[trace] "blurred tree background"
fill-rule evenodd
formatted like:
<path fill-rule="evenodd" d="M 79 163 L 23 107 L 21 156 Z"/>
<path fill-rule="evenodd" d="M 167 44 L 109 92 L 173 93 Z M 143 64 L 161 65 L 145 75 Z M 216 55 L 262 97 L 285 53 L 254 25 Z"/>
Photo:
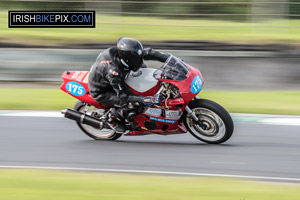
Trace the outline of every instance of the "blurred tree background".
<path fill-rule="evenodd" d="M 295 18 L 299 19 L 300 17 L 300 0 L 292 0 L 288 2 L 290 3 L 289 6 L 289 13 L 291 16 L 291 18 Z"/>
<path fill-rule="evenodd" d="M 40 41 L 44 43 L 86 43 L 98 41 L 114 41 L 119 37 L 124 36 L 133 37 L 145 41 L 190 40 L 201 40 L 258 43 L 270 42 L 281 43 L 300 43 L 300 0 L 205 0 L 201 1 L 189 0 L 185 1 L 173 0 L 145 0 L 141 1 L 133 0 L 91 0 L 87 1 L 81 0 L 0 0 L 0 40 L 7 41 L 21 42 L 22 43 Z M 8 10 L 64 11 L 71 10 L 95 10 L 97 15 L 96 24 L 95 29 L 53 29 L 17 29 L 7 29 Z"/>
<path fill-rule="evenodd" d="M 70 0 L 63 1 L 55 0 L 6 0 L 0 0 L 1 10 L 7 9 L 14 10 L 22 9 L 34 10 L 38 9 L 47 10 L 76 10 L 95 9 L 101 13 L 109 13 L 116 14 L 120 13 L 130 15 L 146 15 L 149 17 L 158 15 L 172 18 L 176 17 L 185 18 L 198 18 L 240 20 L 246 20 L 250 18 L 248 16 L 254 15 L 253 8 L 260 7 L 265 11 L 259 14 L 267 17 L 268 15 L 275 16 L 283 15 L 292 18 L 300 18 L 300 0 L 283 0 L 279 1 L 263 0 L 221 0 L 185 1 L 187 2 L 176 0 L 145 0 L 141 1 L 133 0 L 105 0 L 107 1 L 95 0 L 88 1 Z M 279 7 L 285 12 L 277 12 Z M 272 8 L 275 12 L 271 13 L 267 10 L 272 10 Z"/>

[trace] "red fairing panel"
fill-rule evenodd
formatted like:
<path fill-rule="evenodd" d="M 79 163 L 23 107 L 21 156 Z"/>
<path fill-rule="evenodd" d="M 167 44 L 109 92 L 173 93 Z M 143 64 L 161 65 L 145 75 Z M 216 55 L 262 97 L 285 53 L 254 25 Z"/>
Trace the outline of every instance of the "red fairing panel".
<path fill-rule="evenodd" d="M 94 106 L 97 108 L 107 108 L 109 107 L 100 104 L 91 97 L 89 93 L 88 85 L 88 81 L 89 71 L 65 71 L 62 76 L 62 78 L 64 82 L 60 87 L 60 89 L 79 100 Z"/>
<path fill-rule="evenodd" d="M 169 134 L 176 134 L 185 133 L 188 131 L 187 130 L 183 124 L 184 123 L 179 123 L 179 120 L 166 120 L 165 118 L 161 117 L 152 117 L 143 113 L 139 113 L 141 114 L 136 115 L 134 119 L 135 122 L 140 126 L 142 130 L 140 131 L 134 132 L 136 131 L 131 132 L 130 135 L 136 135 L 146 133 L 152 133 L 164 135 Z M 149 120 L 156 124 L 156 126 L 154 130 L 148 130 L 145 126 L 145 121 L 147 121 Z M 174 123 L 169 123 L 172 122 Z"/>
<path fill-rule="evenodd" d="M 187 104 L 198 94 L 193 94 L 191 91 L 191 87 L 193 79 L 197 76 L 200 76 L 203 81 L 203 79 L 202 75 L 199 70 L 190 66 L 191 72 L 188 72 L 187 77 L 185 80 L 180 80 L 182 81 L 163 79 L 159 79 L 157 80 L 167 82 L 174 85 L 179 89 L 181 96 L 185 103 L 186 104 Z"/>

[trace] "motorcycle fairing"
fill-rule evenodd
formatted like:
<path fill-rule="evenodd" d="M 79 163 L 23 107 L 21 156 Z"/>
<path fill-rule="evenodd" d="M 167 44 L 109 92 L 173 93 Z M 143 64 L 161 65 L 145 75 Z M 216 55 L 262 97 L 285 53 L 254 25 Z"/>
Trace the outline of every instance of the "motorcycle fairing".
<path fill-rule="evenodd" d="M 174 110 L 178 110 L 179 107 L 183 113 L 186 106 L 197 94 L 202 89 L 203 83 L 203 79 L 201 74 L 199 70 L 185 64 L 183 67 L 188 67 L 188 71 L 183 69 L 184 74 L 173 73 L 174 71 L 169 75 L 176 77 L 174 80 L 163 77 L 157 77 L 153 84 L 147 83 L 145 85 L 145 89 L 142 89 L 142 82 L 140 87 L 135 86 L 134 82 L 129 80 L 128 86 L 132 92 L 138 95 L 147 96 L 151 96 L 155 94 L 159 89 L 162 82 L 167 82 L 174 85 L 179 89 L 181 97 L 176 99 L 172 99 L 164 100 L 161 105 L 163 109 Z M 172 134 L 183 133 L 188 132 L 180 119 L 173 120 L 165 118 L 161 116 L 150 116 L 145 113 L 140 113 L 134 117 L 134 121 L 141 127 L 141 131 L 133 131 L 129 134 L 155 133 L 160 134 Z M 97 102 L 90 96 L 88 86 L 88 81 L 89 71 L 65 71 L 62 77 L 65 82 L 61 85 L 61 89 L 65 92 L 76 98 L 97 108 L 109 108 L 106 106 L 102 105 Z M 68 91 L 67 84 L 75 84 L 79 86 L 84 88 L 84 95 Z M 143 73 L 148 76 L 149 74 L 153 75 L 153 69 L 142 69 Z M 146 121 L 151 124 L 156 126 L 151 130 L 147 129 L 145 123 Z M 193 93 L 192 89 L 196 81 L 201 82 L 201 84 L 196 84 L 197 88 L 196 93 Z M 139 81 L 143 82 L 146 76 L 142 76 L 141 80 Z M 200 79 L 196 77 L 200 77 Z M 155 108 L 154 106 L 151 108 Z"/>
<path fill-rule="evenodd" d="M 153 73 L 154 78 L 162 82 L 167 82 L 171 84 L 176 86 L 179 90 L 182 98 L 183 98 L 184 102 L 189 102 L 199 93 L 202 88 L 203 84 L 203 78 L 199 70 L 194 68 L 191 66 L 185 63 L 181 60 L 171 55 L 165 63 Z"/>
<path fill-rule="evenodd" d="M 188 72 L 187 74 L 187 78 L 183 80 L 179 81 L 175 80 L 171 80 L 158 78 L 159 81 L 164 81 L 176 86 L 179 89 L 181 97 L 185 103 L 187 103 L 191 101 L 201 90 L 204 82 L 201 74 L 199 70 L 190 66 L 191 72 Z M 193 79 L 198 76 L 201 78 L 201 83 L 202 81 L 201 87 L 197 93 L 192 93 L 191 91 L 193 80 Z"/>

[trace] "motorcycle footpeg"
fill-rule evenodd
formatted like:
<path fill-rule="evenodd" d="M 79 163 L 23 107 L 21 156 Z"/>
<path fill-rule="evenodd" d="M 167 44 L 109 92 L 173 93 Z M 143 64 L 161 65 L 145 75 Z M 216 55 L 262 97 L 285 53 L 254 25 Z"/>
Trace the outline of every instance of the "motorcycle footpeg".
<path fill-rule="evenodd" d="M 120 134 L 124 134 L 126 131 L 124 128 L 123 126 L 123 129 L 119 127 L 120 128 L 118 131 L 118 128 L 113 126 L 113 125 L 107 122 L 105 122 L 106 124 L 109 128 L 110 129 L 114 130 L 115 132 Z"/>
<path fill-rule="evenodd" d="M 109 129 L 113 129 L 114 131 L 114 129 L 108 122 L 104 122 L 104 124 L 103 128 Z"/>

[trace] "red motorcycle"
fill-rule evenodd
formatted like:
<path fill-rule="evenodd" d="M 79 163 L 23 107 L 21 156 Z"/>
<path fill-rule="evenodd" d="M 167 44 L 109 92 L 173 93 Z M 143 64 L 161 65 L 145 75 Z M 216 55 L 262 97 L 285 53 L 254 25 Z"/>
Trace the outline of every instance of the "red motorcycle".
<path fill-rule="evenodd" d="M 127 121 L 125 126 L 127 131 L 124 135 L 158 134 L 163 135 L 186 133 L 189 132 L 198 139 L 207 143 L 216 144 L 222 143 L 226 141 L 231 137 L 234 127 L 232 119 L 228 112 L 220 105 L 212 101 L 205 99 L 201 99 L 198 95 L 203 85 L 203 78 L 199 70 L 185 63 L 181 60 L 171 55 L 160 69 L 142 68 L 136 72 L 131 72 L 125 81 L 132 92 L 138 95 L 147 96 L 153 96 L 157 94 L 164 96 L 164 99 L 161 104 L 142 108 L 142 112 L 136 115 L 133 121 Z M 62 76 L 64 82 L 60 88 L 65 92 L 78 99 L 73 109 L 67 108 L 61 111 L 65 117 L 76 121 L 81 130 L 90 137 L 97 140 L 117 140 L 122 134 L 117 133 L 107 125 L 110 115 L 110 108 L 97 102 L 90 96 L 88 86 L 89 71 L 65 71 Z"/>

